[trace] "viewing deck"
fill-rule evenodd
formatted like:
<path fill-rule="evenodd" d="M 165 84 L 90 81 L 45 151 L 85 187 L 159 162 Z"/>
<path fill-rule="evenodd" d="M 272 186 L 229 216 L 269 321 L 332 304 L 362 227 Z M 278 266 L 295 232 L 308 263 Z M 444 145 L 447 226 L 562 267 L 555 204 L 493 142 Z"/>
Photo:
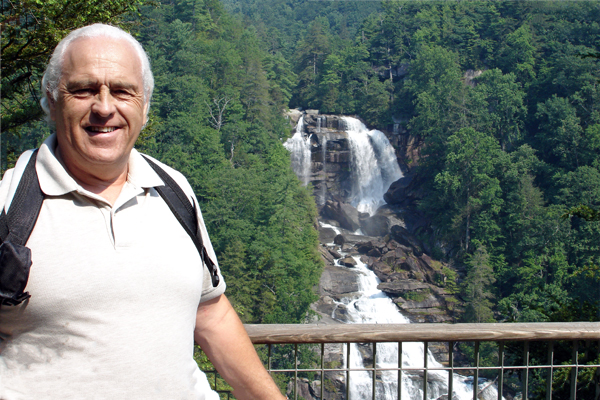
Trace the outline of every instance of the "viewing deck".
<path fill-rule="evenodd" d="M 412 388 L 408 399 L 448 399 L 447 393 L 456 393 L 456 378 L 468 385 L 478 382 L 472 395 L 473 400 L 494 398 L 600 400 L 600 322 L 588 323 L 571 323 L 437 324 L 314 324 L 292 325 L 246 325 L 247 330 L 267 368 L 276 379 L 287 384 L 289 398 L 365 400 L 374 399 L 407 399 L 405 383 L 409 382 L 419 390 Z M 369 374 L 370 397 L 358 396 L 350 390 L 354 374 Z M 397 344 L 397 363 L 381 365 L 378 350 L 384 342 Z M 413 342 L 421 342 L 421 360 L 408 366 L 402 352 Z M 351 358 L 350 343 L 361 343 L 361 354 L 366 355 L 365 365 L 358 368 Z M 390 380 L 390 374 L 394 375 L 393 394 L 381 395 L 383 383 Z M 206 371 L 214 384 L 221 383 L 214 371 Z M 217 388 L 223 398 L 233 398 L 228 391 Z M 424 355 L 433 349 L 438 363 Z"/>

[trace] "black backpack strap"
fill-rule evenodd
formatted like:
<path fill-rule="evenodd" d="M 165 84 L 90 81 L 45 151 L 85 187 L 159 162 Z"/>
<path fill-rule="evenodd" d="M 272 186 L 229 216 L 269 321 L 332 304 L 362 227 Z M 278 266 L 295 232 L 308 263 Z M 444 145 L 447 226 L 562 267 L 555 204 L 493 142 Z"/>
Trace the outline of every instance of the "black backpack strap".
<path fill-rule="evenodd" d="M 37 149 L 32 155 L 21 177 L 8 212 L 3 209 L 0 215 L 0 304 L 14 306 L 19 304 L 30 297 L 29 293 L 24 291 L 27 283 L 32 263 L 31 250 L 25 246 L 37 221 L 44 197 L 40 187 L 35 167 L 37 155 Z"/>
<path fill-rule="evenodd" d="M 203 243 L 200 231 L 198 225 L 197 217 L 195 208 L 181 188 L 173 179 L 169 174 L 156 163 L 147 157 L 142 155 L 147 162 L 163 181 L 166 185 L 154 187 L 167 204 L 177 219 L 193 241 L 202 259 L 210 271 L 212 283 L 213 287 L 217 287 L 220 281 L 220 279 L 217 268 L 213 261 L 209 257 Z"/>
<path fill-rule="evenodd" d="M 7 214 L 4 209 L 0 215 L 0 242 L 9 241 L 16 245 L 25 245 L 36 223 L 44 199 L 44 195 L 40 187 L 35 166 L 37 155 L 37 148 L 32 155 L 23 173 Z"/>

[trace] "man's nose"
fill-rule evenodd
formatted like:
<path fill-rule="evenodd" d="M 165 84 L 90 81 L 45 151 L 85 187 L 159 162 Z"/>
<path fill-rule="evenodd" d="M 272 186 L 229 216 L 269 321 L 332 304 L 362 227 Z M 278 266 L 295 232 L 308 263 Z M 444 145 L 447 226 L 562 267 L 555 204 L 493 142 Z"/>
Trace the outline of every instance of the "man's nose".
<path fill-rule="evenodd" d="M 92 111 L 102 117 L 107 117 L 115 112 L 115 100 L 112 95 L 108 87 L 103 86 L 98 93 L 92 106 Z"/>

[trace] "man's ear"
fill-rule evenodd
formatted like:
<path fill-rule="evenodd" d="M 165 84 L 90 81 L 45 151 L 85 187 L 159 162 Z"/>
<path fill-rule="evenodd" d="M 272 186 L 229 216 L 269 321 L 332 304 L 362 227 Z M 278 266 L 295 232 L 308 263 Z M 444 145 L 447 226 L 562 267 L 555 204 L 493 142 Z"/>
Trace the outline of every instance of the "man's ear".
<path fill-rule="evenodd" d="M 149 102 L 146 102 L 143 109 L 143 119 L 144 121 L 143 126 L 145 127 L 147 124 L 149 120 L 149 114 L 148 116 L 149 108 Z"/>
<path fill-rule="evenodd" d="M 56 121 L 56 115 L 55 117 L 56 109 L 56 103 L 55 101 L 49 92 L 46 92 L 46 98 L 48 102 L 48 105 L 50 113 L 50 117 L 52 121 Z"/>

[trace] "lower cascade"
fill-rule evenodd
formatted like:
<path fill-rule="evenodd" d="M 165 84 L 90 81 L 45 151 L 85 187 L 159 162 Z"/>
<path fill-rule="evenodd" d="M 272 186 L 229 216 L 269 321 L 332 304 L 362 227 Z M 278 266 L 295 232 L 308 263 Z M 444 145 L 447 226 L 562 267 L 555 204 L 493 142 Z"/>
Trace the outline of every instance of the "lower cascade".
<path fill-rule="evenodd" d="M 370 269 L 357 257 L 353 257 L 357 264 L 354 269 L 357 275 L 360 296 L 342 302 L 350 323 L 389 324 L 410 323 L 408 319 L 401 314 L 396 306 L 388 296 L 376 287 L 381 282 Z M 375 399 L 389 400 L 398 398 L 398 372 L 385 369 L 398 367 L 398 345 L 394 343 L 379 343 L 376 350 L 376 365 L 378 369 L 384 369 L 376 379 Z M 349 382 L 349 400 L 370 399 L 372 395 L 373 373 L 366 371 L 355 371 L 350 373 Z M 423 375 L 412 372 L 402 372 L 401 385 L 402 399 L 423 399 Z M 444 371 L 429 371 L 427 381 L 427 400 L 438 400 L 448 393 L 448 373 Z M 406 368 L 422 368 L 424 364 L 424 347 L 422 343 L 406 342 L 402 348 L 402 365 Z M 453 400 L 469 400 L 473 398 L 473 381 L 456 373 L 453 376 Z M 357 344 L 351 344 L 350 357 L 350 367 L 357 369 L 365 368 L 362 354 Z M 480 398 L 485 400 L 497 399 L 498 395 L 496 387 L 480 379 Z M 428 368 L 439 368 L 443 365 L 436 361 L 429 351 L 427 357 Z M 335 309 L 331 318 L 335 318 Z"/>

